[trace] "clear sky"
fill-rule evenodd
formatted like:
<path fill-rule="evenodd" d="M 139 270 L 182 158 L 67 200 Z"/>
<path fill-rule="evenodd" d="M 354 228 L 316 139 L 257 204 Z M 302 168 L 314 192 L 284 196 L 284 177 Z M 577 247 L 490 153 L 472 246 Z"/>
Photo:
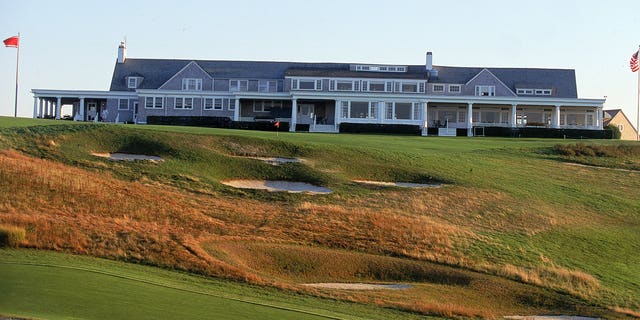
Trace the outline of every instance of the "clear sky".
<path fill-rule="evenodd" d="M 215 59 L 412 64 L 424 64 L 425 51 L 433 51 L 435 65 L 487 67 L 520 67 L 563 68 L 576 69 L 579 98 L 607 98 L 605 109 L 622 108 L 635 124 L 637 101 L 637 73 L 630 72 L 629 59 L 640 43 L 640 1 L 545 0 L 529 1 L 484 0 L 430 1 L 415 0 L 371 1 L 332 0 L 258 1 L 243 0 L 177 1 L 68 1 L 0 0 L 0 40 L 21 32 L 19 108 L 19 116 L 31 117 L 33 104 L 31 88 L 108 90 L 119 43 L 126 35 L 129 57 L 142 58 Z M 15 49 L 0 47 L 0 115 L 13 115 L 15 82 Z"/>

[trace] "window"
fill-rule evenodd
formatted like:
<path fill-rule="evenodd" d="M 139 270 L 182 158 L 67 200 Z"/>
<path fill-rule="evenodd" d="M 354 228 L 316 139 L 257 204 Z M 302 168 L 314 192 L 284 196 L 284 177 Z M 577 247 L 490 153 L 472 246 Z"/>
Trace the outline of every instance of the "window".
<path fill-rule="evenodd" d="M 227 102 L 227 106 L 228 110 L 235 110 L 236 104 L 235 105 L 236 101 L 235 99 L 225 99 Z"/>
<path fill-rule="evenodd" d="M 145 108 L 148 109 L 162 109 L 163 107 L 163 98 L 161 97 L 145 97 Z"/>
<path fill-rule="evenodd" d="M 193 109 L 193 98 L 191 97 L 179 98 L 181 97 L 176 97 L 175 100 L 174 109 Z"/>
<path fill-rule="evenodd" d="M 127 87 L 130 88 L 137 88 L 137 77 L 128 77 L 127 80 Z"/>
<path fill-rule="evenodd" d="M 320 79 L 293 79 L 292 82 L 292 89 L 297 90 L 313 90 L 318 91 L 322 90 L 322 80 Z"/>
<path fill-rule="evenodd" d="M 354 81 L 342 81 L 338 80 L 336 81 L 335 82 L 335 90 L 338 91 L 355 91 Z"/>
<path fill-rule="evenodd" d="M 396 82 L 396 91 L 398 92 L 417 93 L 419 89 L 419 85 L 418 82 Z M 424 88 L 424 84 L 420 83 L 422 84 L 422 88 Z"/>
<path fill-rule="evenodd" d="M 248 80 L 230 80 L 229 85 L 229 91 L 234 92 L 244 92 L 248 91 Z"/>
<path fill-rule="evenodd" d="M 392 89 L 391 84 L 392 86 L 392 82 L 376 81 L 370 81 L 366 82 L 363 82 L 363 89 L 366 89 L 367 91 L 380 92 L 384 92 Z M 367 85 L 364 84 L 366 83 Z M 386 84 L 388 83 L 389 85 Z"/>
<path fill-rule="evenodd" d="M 460 93 L 461 91 L 461 85 L 458 85 L 450 84 L 448 87 L 449 92 L 452 93 Z"/>
<path fill-rule="evenodd" d="M 258 85 L 258 91 L 261 92 L 277 92 L 277 81 L 275 80 L 259 80 Z"/>
<path fill-rule="evenodd" d="M 475 95 L 478 96 L 495 96 L 495 86 L 481 86 L 481 85 L 475 87 Z"/>
<path fill-rule="evenodd" d="M 349 118 L 349 111 L 350 105 L 349 101 L 341 101 L 341 118 L 345 119 L 348 118 Z"/>
<path fill-rule="evenodd" d="M 552 89 L 531 89 L 523 88 L 519 88 L 515 90 L 518 95 L 539 95 L 548 96 L 552 95 Z"/>
<path fill-rule="evenodd" d="M 532 89 L 518 89 L 517 88 L 516 93 L 520 95 L 532 95 L 534 94 L 534 90 Z"/>
<path fill-rule="evenodd" d="M 422 115 L 421 104 L 417 102 L 385 102 L 385 120 L 416 120 L 420 119 Z"/>
<path fill-rule="evenodd" d="M 405 72 L 406 70 L 406 66 L 402 66 L 380 65 L 351 65 L 350 68 L 351 70 L 360 71 L 382 72 Z"/>
<path fill-rule="evenodd" d="M 272 108 L 276 107 L 280 107 L 282 106 L 282 102 L 281 101 L 261 100 L 257 100 L 253 101 L 253 111 L 256 112 L 270 112 Z"/>
<path fill-rule="evenodd" d="M 544 95 L 546 96 L 551 95 L 552 91 L 553 90 L 547 89 L 536 89 L 535 91 L 535 95 Z"/>
<path fill-rule="evenodd" d="M 118 110 L 129 110 L 129 99 L 119 99 L 118 108 Z"/>
<path fill-rule="evenodd" d="M 441 84 L 433 84 L 433 87 L 432 85 L 433 92 L 444 92 L 445 86 Z"/>
<path fill-rule="evenodd" d="M 203 109 L 206 110 L 213 110 L 214 108 L 214 99 L 212 98 L 204 98 L 204 104 Z M 220 110 L 219 108 L 218 110 Z"/>
<path fill-rule="evenodd" d="M 202 89 L 202 79 L 190 78 L 184 78 L 182 81 L 182 90 L 197 91 L 201 91 Z"/>
<path fill-rule="evenodd" d="M 624 128 L 624 125 L 622 124 L 618 124 L 618 128 L 620 132 L 623 132 Z"/>

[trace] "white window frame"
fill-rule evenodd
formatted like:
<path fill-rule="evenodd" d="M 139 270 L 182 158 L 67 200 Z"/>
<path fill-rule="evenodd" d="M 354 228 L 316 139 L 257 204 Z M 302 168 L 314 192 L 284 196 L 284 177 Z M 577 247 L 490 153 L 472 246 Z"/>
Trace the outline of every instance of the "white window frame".
<path fill-rule="evenodd" d="M 459 84 L 449 84 L 448 87 L 448 92 L 451 93 L 457 93 L 455 94 L 461 93 L 462 89 L 462 86 Z M 451 89 L 456 88 L 458 88 L 455 91 Z"/>
<path fill-rule="evenodd" d="M 385 102 L 384 105 L 385 108 L 384 113 L 384 120 L 398 120 L 403 121 L 416 120 L 420 120 L 422 116 L 421 103 L 419 102 Z M 410 119 L 397 119 L 396 114 L 396 103 L 406 103 L 411 105 L 410 114 Z"/>
<path fill-rule="evenodd" d="M 182 90 L 187 91 L 202 91 L 202 79 L 198 78 L 183 78 L 182 81 Z"/>
<path fill-rule="evenodd" d="M 516 94 L 521 95 L 533 95 L 534 93 L 534 89 L 522 88 L 520 88 L 516 90 Z"/>
<path fill-rule="evenodd" d="M 249 87 L 249 80 L 243 80 L 231 79 L 233 80 L 229 80 L 229 91 L 232 92 L 247 92 Z"/>
<path fill-rule="evenodd" d="M 133 89 L 137 88 L 138 82 L 138 78 L 136 77 L 128 77 L 127 80 L 127 87 L 131 89 Z"/>
<path fill-rule="evenodd" d="M 118 99 L 118 109 L 116 110 L 129 110 L 129 99 Z M 126 101 L 126 108 L 122 108 L 122 102 L 125 101 Z"/>
<path fill-rule="evenodd" d="M 359 91 L 359 81 L 357 80 L 341 80 L 335 79 L 337 80 L 330 80 L 330 91 L 350 92 Z M 350 83 L 351 85 L 351 89 L 347 90 L 341 89 L 339 89 L 339 84 L 347 84 L 345 83 Z M 355 84 L 357 83 L 358 85 Z"/>
<path fill-rule="evenodd" d="M 432 91 L 435 93 L 444 93 L 445 91 L 445 85 L 443 84 L 432 84 Z"/>
<path fill-rule="evenodd" d="M 203 110 L 214 110 L 214 98 L 203 98 Z"/>
<path fill-rule="evenodd" d="M 227 98 L 229 99 L 228 110 L 230 111 L 234 111 L 236 108 L 236 99 L 232 98 Z"/>
<path fill-rule="evenodd" d="M 416 81 L 397 81 L 396 84 L 396 92 L 411 93 L 420 93 L 424 91 L 420 91 L 422 82 Z M 404 89 L 404 85 L 415 85 L 416 88 L 415 91 L 405 91 Z M 423 85 L 421 89 L 424 89 Z"/>
<path fill-rule="evenodd" d="M 380 80 L 372 79 L 373 80 L 362 81 L 362 87 L 363 91 L 372 92 L 393 92 L 393 81 Z M 371 85 L 372 83 L 377 84 L 382 84 L 383 86 L 383 90 L 374 90 L 376 91 L 371 90 Z"/>
<path fill-rule="evenodd" d="M 475 88 L 475 95 L 478 96 L 495 96 L 495 91 L 496 87 L 495 86 L 485 85 L 476 85 Z M 486 93 L 488 94 L 483 94 Z"/>
<path fill-rule="evenodd" d="M 174 100 L 174 110 L 192 110 L 194 107 L 194 98 L 192 97 L 175 97 Z M 187 107 L 187 101 L 190 101 L 190 107 Z M 178 107 L 178 101 L 180 101 L 180 107 Z"/>
<path fill-rule="evenodd" d="M 314 91 L 321 91 L 322 89 L 322 79 L 312 78 L 298 78 L 296 79 L 292 79 L 292 88 L 293 90 Z M 301 88 L 301 84 L 302 82 L 309 83 L 313 83 L 313 88 Z"/>
<path fill-rule="evenodd" d="M 277 80 L 259 80 L 258 83 L 258 92 L 277 92 Z"/>
<path fill-rule="evenodd" d="M 552 94 L 552 90 L 550 89 L 535 89 L 535 95 L 550 96 Z"/>
<path fill-rule="evenodd" d="M 164 107 L 164 98 L 160 96 L 146 96 L 145 99 L 145 109 L 163 109 Z M 151 99 L 151 106 L 149 106 L 149 99 Z"/>

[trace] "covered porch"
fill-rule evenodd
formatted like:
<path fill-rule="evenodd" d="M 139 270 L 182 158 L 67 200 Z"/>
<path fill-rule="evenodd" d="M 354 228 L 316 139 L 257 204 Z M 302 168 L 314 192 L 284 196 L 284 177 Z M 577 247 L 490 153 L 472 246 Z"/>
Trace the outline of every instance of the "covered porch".
<path fill-rule="evenodd" d="M 81 121 L 109 121 L 117 115 L 109 115 L 111 108 L 108 107 L 108 101 L 114 99 L 118 102 L 118 99 L 133 99 L 136 97 L 129 92 L 92 91 L 80 90 L 61 90 L 33 89 L 32 92 L 34 96 L 33 118 L 62 119 Z"/>

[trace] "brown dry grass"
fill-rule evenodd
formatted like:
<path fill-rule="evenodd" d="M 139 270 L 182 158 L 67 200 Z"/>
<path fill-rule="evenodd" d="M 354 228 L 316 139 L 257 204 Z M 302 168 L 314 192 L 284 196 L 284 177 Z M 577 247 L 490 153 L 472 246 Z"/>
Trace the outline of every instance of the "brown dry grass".
<path fill-rule="evenodd" d="M 480 307 L 476 309 L 460 307 L 461 297 L 454 295 L 442 299 L 449 302 L 423 302 L 420 295 L 410 300 L 403 295 L 374 297 L 356 293 L 331 293 L 293 287 L 287 283 L 266 279 L 243 264 L 231 264 L 222 254 L 218 255 L 202 250 L 200 244 L 206 241 L 243 240 L 278 243 L 294 243 L 435 261 L 467 267 L 475 265 L 467 257 L 461 256 L 455 246 L 482 238 L 473 232 L 472 228 L 500 229 L 508 226 L 489 223 L 481 217 L 462 223 L 481 209 L 508 200 L 503 194 L 467 189 L 458 187 L 410 192 L 391 192 L 383 197 L 375 195 L 365 198 L 343 199 L 344 205 L 330 205 L 305 202 L 295 205 L 262 201 L 218 194 L 195 194 L 157 183 L 123 182 L 103 173 L 84 170 L 45 160 L 28 157 L 14 151 L 0 150 L 0 222 L 21 227 L 27 231 L 26 246 L 125 260 L 181 269 L 208 275 L 221 276 L 261 284 L 269 283 L 279 287 L 361 302 L 373 303 L 430 314 L 474 316 L 492 316 L 496 310 Z M 569 272 L 565 277 L 567 282 L 580 281 L 580 275 Z M 503 275 L 518 279 L 523 276 L 513 270 Z M 505 209 L 494 210 L 497 215 L 513 214 Z M 514 306 L 497 306 L 498 310 L 512 310 Z M 533 275 L 527 275 L 530 283 L 538 284 Z M 526 223 L 515 218 L 515 225 Z"/>

